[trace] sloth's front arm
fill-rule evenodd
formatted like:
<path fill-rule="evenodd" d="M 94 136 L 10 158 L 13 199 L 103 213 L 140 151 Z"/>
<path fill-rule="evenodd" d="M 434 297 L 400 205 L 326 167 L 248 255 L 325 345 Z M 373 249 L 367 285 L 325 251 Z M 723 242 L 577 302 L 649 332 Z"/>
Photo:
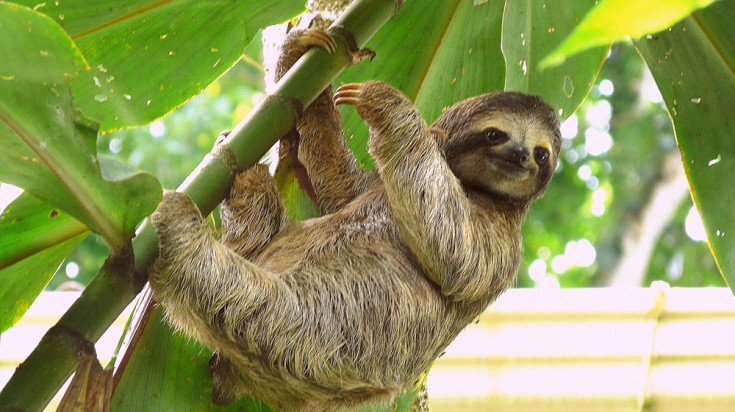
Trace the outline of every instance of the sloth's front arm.
<path fill-rule="evenodd" d="M 481 211 L 474 207 L 466 195 L 459 181 L 451 171 L 437 143 L 436 138 L 412 103 L 399 91 L 382 82 L 372 81 L 360 84 L 350 84 L 340 87 L 335 95 L 336 104 L 352 104 L 370 128 L 370 152 L 376 161 L 380 177 L 384 183 L 393 218 L 399 227 L 402 235 L 427 276 L 441 288 L 443 294 L 455 300 L 477 300 L 485 297 L 496 270 L 492 244 L 488 243 L 490 231 L 495 232 L 494 227 L 486 227 Z"/>

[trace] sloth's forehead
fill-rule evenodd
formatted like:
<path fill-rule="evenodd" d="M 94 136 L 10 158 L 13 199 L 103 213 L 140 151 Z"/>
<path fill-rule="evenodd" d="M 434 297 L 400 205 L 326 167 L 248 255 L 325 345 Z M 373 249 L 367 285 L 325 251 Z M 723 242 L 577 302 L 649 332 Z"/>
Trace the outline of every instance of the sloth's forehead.
<path fill-rule="evenodd" d="M 496 111 L 481 114 L 473 123 L 473 129 L 477 132 L 491 128 L 495 128 L 503 131 L 507 133 L 512 137 L 531 137 L 532 134 L 536 139 L 545 138 L 550 138 L 553 133 L 548 124 L 540 118 L 531 114 L 525 113 L 502 111 Z"/>

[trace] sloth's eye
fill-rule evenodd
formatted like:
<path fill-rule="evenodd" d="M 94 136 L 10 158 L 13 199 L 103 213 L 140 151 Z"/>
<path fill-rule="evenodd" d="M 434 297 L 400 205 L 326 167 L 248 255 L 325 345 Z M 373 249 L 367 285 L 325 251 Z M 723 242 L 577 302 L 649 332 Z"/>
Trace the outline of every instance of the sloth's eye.
<path fill-rule="evenodd" d="M 534 155 L 537 163 L 542 164 L 540 163 L 544 163 L 549 160 L 548 159 L 549 157 L 549 153 L 546 149 L 542 148 L 536 148 L 534 151 Z"/>
<path fill-rule="evenodd" d="M 504 132 L 498 129 L 494 128 L 490 128 L 485 131 L 485 136 L 488 142 L 492 144 L 497 144 L 502 143 L 509 140 L 509 136 Z"/>

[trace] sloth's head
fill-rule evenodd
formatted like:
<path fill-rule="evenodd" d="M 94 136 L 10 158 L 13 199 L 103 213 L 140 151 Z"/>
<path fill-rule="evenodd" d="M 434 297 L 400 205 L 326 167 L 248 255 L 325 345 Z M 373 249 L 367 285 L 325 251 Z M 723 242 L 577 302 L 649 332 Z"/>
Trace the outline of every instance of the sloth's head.
<path fill-rule="evenodd" d="M 537 97 L 515 92 L 498 92 L 464 100 L 447 109 L 433 125 L 443 137 L 438 138 L 450 167 L 462 184 L 471 189 L 518 204 L 529 203 L 543 194 L 556 168 L 561 142 L 558 120 L 552 108 Z"/>

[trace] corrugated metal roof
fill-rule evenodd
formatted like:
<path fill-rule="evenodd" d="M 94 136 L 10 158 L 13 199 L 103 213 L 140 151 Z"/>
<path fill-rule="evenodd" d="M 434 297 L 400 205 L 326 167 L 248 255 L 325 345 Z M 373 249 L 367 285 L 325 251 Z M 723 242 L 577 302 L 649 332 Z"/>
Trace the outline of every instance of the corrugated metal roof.
<path fill-rule="evenodd" d="M 622 411 L 735 411 L 735 299 L 728 288 L 686 289 L 659 287 L 655 288 L 621 289 L 512 290 L 504 295 L 474 324 L 467 328 L 436 363 L 427 380 L 432 411 Z"/>

